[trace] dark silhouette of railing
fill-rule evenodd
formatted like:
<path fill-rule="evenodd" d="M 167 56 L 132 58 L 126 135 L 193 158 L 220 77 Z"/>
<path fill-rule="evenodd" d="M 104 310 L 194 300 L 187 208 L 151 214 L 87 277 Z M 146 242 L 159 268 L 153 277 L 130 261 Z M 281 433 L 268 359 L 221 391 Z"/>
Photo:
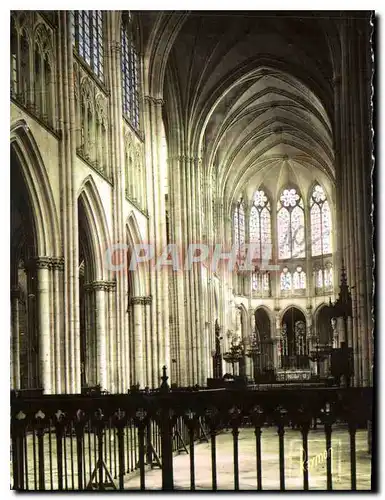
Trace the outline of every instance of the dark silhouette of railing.
<path fill-rule="evenodd" d="M 160 467 L 162 476 L 162 490 L 174 489 L 173 457 L 176 452 L 189 454 L 190 468 L 190 489 L 195 490 L 195 443 L 203 439 L 209 441 L 211 449 L 211 490 L 217 490 L 217 436 L 226 428 L 232 432 L 234 490 L 239 490 L 239 455 L 238 438 L 240 429 L 250 427 L 254 428 L 256 464 L 256 489 L 263 490 L 263 477 L 261 447 L 261 435 L 264 427 L 273 425 L 277 428 L 279 448 L 279 488 L 285 491 L 285 458 L 284 439 L 285 429 L 293 426 L 301 432 L 305 464 L 308 457 L 308 435 L 314 423 L 323 427 L 325 438 L 327 489 L 333 490 L 331 448 L 332 426 L 337 420 L 348 423 L 350 451 L 351 490 L 357 489 L 356 430 L 372 420 L 372 388 L 325 388 L 314 387 L 276 388 L 266 391 L 233 388 L 213 390 L 183 389 L 169 389 L 165 372 L 162 385 L 157 391 L 133 391 L 128 394 L 91 396 L 72 395 L 44 396 L 33 398 L 12 397 L 11 402 L 12 487 L 17 490 L 48 490 L 125 489 L 125 477 L 136 470 L 140 476 L 140 489 L 146 489 L 146 472 L 149 468 Z M 303 466 L 303 490 L 309 489 L 309 470 Z"/>

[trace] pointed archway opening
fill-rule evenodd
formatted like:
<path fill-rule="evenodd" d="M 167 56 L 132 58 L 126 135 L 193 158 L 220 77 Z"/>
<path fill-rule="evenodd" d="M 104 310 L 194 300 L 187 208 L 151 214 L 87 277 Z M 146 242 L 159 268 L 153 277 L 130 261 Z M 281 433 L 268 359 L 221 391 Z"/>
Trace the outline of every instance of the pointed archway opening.
<path fill-rule="evenodd" d="M 80 361 L 81 383 L 82 391 L 94 386 L 98 383 L 97 378 L 97 345 L 96 332 L 95 309 L 95 296 L 94 289 L 95 273 L 94 258 L 90 224 L 87 215 L 83 199 L 79 196 L 78 203 L 78 217 L 79 279 L 80 332 Z"/>
<path fill-rule="evenodd" d="M 38 254 L 37 249 L 37 237 L 34 213 L 34 209 L 22 171 L 22 167 L 18 157 L 11 145 L 11 200 L 10 207 L 11 217 L 10 221 L 11 229 L 11 315 L 12 327 L 11 350 L 11 388 L 22 390 L 41 389 L 41 383 L 39 371 L 39 338 L 37 314 L 38 309 L 37 298 L 37 279 L 36 258 Z"/>
<path fill-rule="evenodd" d="M 306 319 L 302 311 L 295 307 L 290 307 L 285 313 L 282 320 L 281 329 L 282 342 L 281 357 L 282 368 L 287 369 L 294 369 L 309 368 L 309 361 L 307 353 L 306 324 Z"/>
<path fill-rule="evenodd" d="M 332 319 L 335 314 L 331 308 L 325 305 L 319 309 L 316 318 L 316 335 L 319 340 L 319 344 L 323 346 L 331 346 L 333 341 L 333 334 Z"/>
<path fill-rule="evenodd" d="M 274 372 L 273 347 L 273 342 L 271 338 L 271 323 L 270 318 L 267 312 L 264 308 L 257 308 L 254 313 L 254 325 L 253 342 L 255 342 L 257 349 L 257 355 L 254 363 L 258 363 L 256 367 L 254 365 L 254 380 L 256 377 L 256 373 L 261 380 L 266 380 L 270 378 Z"/>

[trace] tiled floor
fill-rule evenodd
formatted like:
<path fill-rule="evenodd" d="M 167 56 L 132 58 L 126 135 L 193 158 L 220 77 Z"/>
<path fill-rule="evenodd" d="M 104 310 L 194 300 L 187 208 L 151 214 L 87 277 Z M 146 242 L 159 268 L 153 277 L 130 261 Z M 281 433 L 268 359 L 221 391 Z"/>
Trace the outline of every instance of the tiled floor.
<path fill-rule="evenodd" d="M 333 490 L 351 490 L 349 433 L 343 426 L 333 428 L 332 441 L 332 460 Z M 279 477 L 278 438 L 276 430 L 272 428 L 265 428 L 262 434 L 262 487 L 266 490 L 279 490 Z M 285 434 L 285 467 L 286 489 L 303 489 L 302 454 L 302 439 L 299 431 L 287 430 Z M 255 437 L 252 429 L 241 429 L 239 436 L 239 485 L 241 490 L 256 490 Z M 311 490 L 326 490 L 326 480 L 325 439 L 323 429 L 310 431 L 309 438 L 309 486 Z M 217 482 L 219 490 L 234 490 L 233 475 L 233 444 L 231 432 L 217 436 Z M 356 437 L 357 475 L 357 490 L 370 490 L 371 459 L 367 452 L 367 430 L 359 430 Z M 211 448 L 207 442 L 195 446 L 195 482 L 197 490 L 211 490 Z M 190 489 L 190 466 L 189 455 L 183 454 L 174 457 L 174 489 Z M 146 489 L 161 489 L 161 472 L 158 468 L 146 472 Z M 128 489 L 138 489 L 140 484 L 139 476 L 127 478 L 124 485 Z"/>

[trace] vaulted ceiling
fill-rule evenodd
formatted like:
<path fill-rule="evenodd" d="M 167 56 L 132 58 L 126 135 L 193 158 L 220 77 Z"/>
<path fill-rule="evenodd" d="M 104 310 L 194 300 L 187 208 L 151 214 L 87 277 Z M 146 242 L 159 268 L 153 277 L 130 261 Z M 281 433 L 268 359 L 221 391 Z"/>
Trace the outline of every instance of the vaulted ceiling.
<path fill-rule="evenodd" d="M 333 35 L 325 33 L 323 16 L 310 13 L 222 12 L 190 12 L 181 25 L 170 50 L 165 71 L 165 111 L 166 131 L 170 148 L 176 145 L 178 150 L 191 154 L 204 154 L 205 168 L 215 169 L 222 194 L 230 201 L 251 184 L 269 184 L 273 190 L 283 182 L 317 178 L 326 185 L 333 182 L 334 166 L 332 120 L 333 110 L 333 65 L 332 51 L 336 49 L 334 20 L 327 21 Z"/>

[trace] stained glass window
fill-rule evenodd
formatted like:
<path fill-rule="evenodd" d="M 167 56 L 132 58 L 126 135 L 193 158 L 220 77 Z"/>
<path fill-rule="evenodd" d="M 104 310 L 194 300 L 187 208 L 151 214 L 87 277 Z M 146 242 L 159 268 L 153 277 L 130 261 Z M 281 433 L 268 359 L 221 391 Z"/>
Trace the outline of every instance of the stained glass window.
<path fill-rule="evenodd" d="M 331 262 L 327 262 L 324 266 L 318 265 L 316 266 L 314 271 L 315 275 L 315 287 L 319 289 L 324 288 L 330 291 L 333 287 L 333 267 Z"/>
<path fill-rule="evenodd" d="M 16 96 L 18 92 L 18 37 L 13 17 L 11 17 L 11 39 L 10 64 L 11 86 L 11 95 Z"/>
<path fill-rule="evenodd" d="M 258 281 L 259 275 L 258 277 L 258 272 L 253 272 L 252 275 L 252 289 L 253 291 L 257 291 L 259 288 L 259 279 Z"/>
<path fill-rule="evenodd" d="M 103 12 L 99 10 L 82 10 L 78 11 L 72 11 L 72 27 L 73 43 L 77 52 L 91 68 L 97 77 L 102 81 L 104 80 L 104 41 Z"/>
<path fill-rule="evenodd" d="M 264 272 L 262 275 L 262 287 L 263 291 L 268 292 L 270 291 L 270 276 L 268 272 Z"/>
<path fill-rule="evenodd" d="M 290 291 L 292 287 L 292 276 L 290 272 L 286 266 L 281 272 L 280 281 L 281 286 L 280 287 L 282 291 Z"/>
<path fill-rule="evenodd" d="M 301 258 L 305 256 L 305 241 L 303 200 L 294 188 L 289 189 L 284 189 L 277 204 L 278 242 L 278 259 Z"/>
<path fill-rule="evenodd" d="M 250 214 L 250 243 L 259 243 L 260 237 L 260 221 L 259 214 L 257 209 L 254 205 L 251 209 Z M 257 245 L 257 247 L 255 251 L 255 255 L 256 259 L 261 257 L 260 250 L 260 245 Z"/>
<path fill-rule="evenodd" d="M 250 213 L 250 243 L 255 244 L 256 248 L 253 256 L 257 259 L 269 260 L 272 256 L 271 229 L 271 212 L 270 203 L 264 191 L 262 190 L 257 190 L 254 194 L 252 207 Z"/>
<path fill-rule="evenodd" d="M 329 289 L 333 287 L 333 268 L 331 263 L 327 263 L 325 266 L 324 271 L 324 284 L 325 288 L 329 288 Z"/>
<path fill-rule="evenodd" d="M 270 276 L 268 272 L 267 272 L 256 271 L 252 273 L 252 289 L 253 291 L 270 293 Z"/>
<path fill-rule="evenodd" d="M 326 195 L 323 189 L 320 185 L 316 185 L 313 190 L 310 203 L 311 227 L 312 249 L 312 255 L 315 256 L 329 254 L 332 252 L 331 239 L 331 217 L 329 204 L 326 198 Z"/>
<path fill-rule="evenodd" d="M 306 287 L 306 274 L 303 270 L 301 266 L 297 266 L 296 270 L 293 275 L 293 286 L 295 290 L 299 290 L 307 288 Z"/>
<path fill-rule="evenodd" d="M 245 243 L 245 211 L 244 202 L 242 197 L 238 202 L 235 208 L 234 213 L 233 221 L 234 233 L 234 244 L 237 249 L 238 257 L 240 257 L 242 248 Z"/>
<path fill-rule="evenodd" d="M 130 121 L 135 128 L 139 130 L 139 59 L 135 39 L 135 25 L 131 13 L 127 11 L 123 18 L 121 33 L 122 51 L 122 97 L 123 113 Z"/>

